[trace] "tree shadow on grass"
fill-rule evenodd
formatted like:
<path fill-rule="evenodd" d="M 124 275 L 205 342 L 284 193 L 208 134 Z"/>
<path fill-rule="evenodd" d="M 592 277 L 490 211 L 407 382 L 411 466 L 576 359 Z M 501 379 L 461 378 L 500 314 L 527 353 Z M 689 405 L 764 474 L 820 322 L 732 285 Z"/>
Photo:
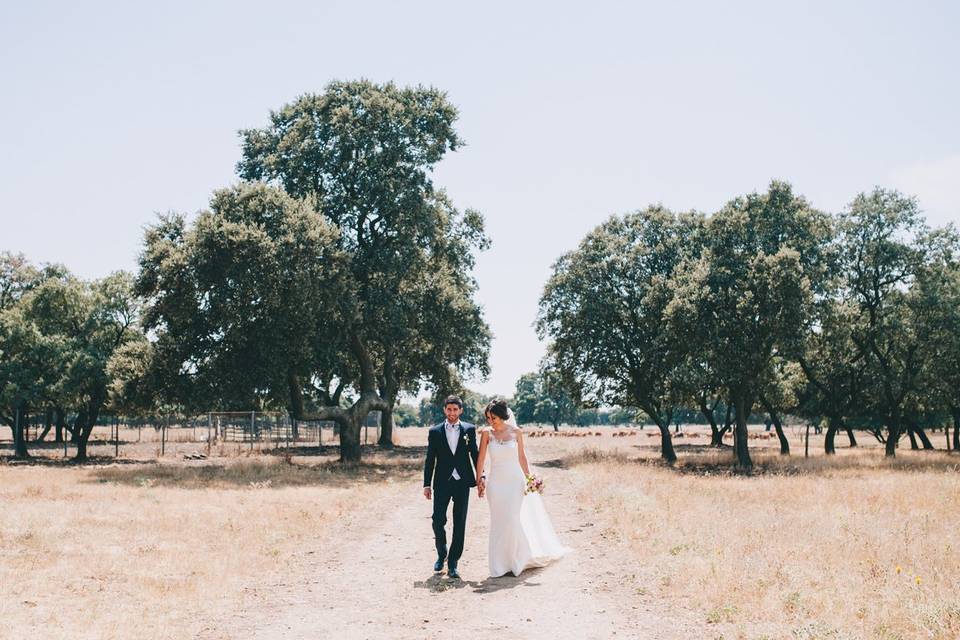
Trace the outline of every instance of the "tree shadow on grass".
<path fill-rule="evenodd" d="M 259 489 L 304 486 L 352 487 L 367 483 L 379 483 L 394 480 L 410 480 L 422 471 L 421 463 L 404 460 L 367 461 L 356 464 L 343 464 L 332 460 L 316 464 L 302 464 L 273 460 L 244 459 L 232 462 L 210 461 L 194 464 L 155 463 L 122 468 L 116 467 L 96 469 L 89 482 L 110 482 L 132 486 L 151 487 L 155 486 L 191 489 L 224 488 L 254 488 Z"/>
<path fill-rule="evenodd" d="M 676 447 L 679 460 L 671 466 L 658 456 L 651 455 L 646 446 L 636 446 L 644 455 L 632 456 L 622 451 L 607 451 L 596 449 L 587 449 L 551 462 L 551 466 L 567 469 L 586 464 L 616 464 L 667 470 L 682 475 L 717 476 L 826 476 L 846 472 L 876 472 L 911 473 L 922 471 L 960 473 L 960 456 L 957 452 L 937 451 L 900 452 L 894 460 L 885 458 L 882 451 L 867 449 L 849 452 L 845 455 L 819 455 L 807 458 L 800 456 L 781 456 L 775 451 L 751 452 L 754 468 L 747 470 L 738 468 L 730 448 L 719 449 L 708 445 L 686 445 Z"/>
<path fill-rule="evenodd" d="M 361 459 L 373 457 L 390 460 L 401 459 L 424 459 L 426 455 L 426 446 L 396 446 L 391 449 L 385 449 L 375 445 L 361 445 Z M 270 449 L 261 449 L 260 453 L 264 455 L 284 457 L 288 456 L 307 457 L 338 455 L 339 451 L 339 445 L 306 445 L 288 446 L 280 445 Z"/>
<path fill-rule="evenodd" d="M 12 467 L 49 467 L 60 468 L 101 467 L 117 465 L 139 465 L 150 461 L 122 458 L 115 458 L 111 456 L 89 456 L 85 461 L 79 462 L 72 456 L 67 458 L 38 455 L 33 455 L 25 459 L 19 459 L 12 456 L 0 456 L 0 464 Z"/>

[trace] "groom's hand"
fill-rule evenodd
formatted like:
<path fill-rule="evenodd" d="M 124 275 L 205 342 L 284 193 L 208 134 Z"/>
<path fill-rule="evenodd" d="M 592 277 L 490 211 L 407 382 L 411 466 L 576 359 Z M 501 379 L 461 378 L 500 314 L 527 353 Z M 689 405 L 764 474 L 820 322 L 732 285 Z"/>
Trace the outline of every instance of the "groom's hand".
<path fill-rule="evenodd" d="M 431 500 L 432 494 L 431 487 L 427 486 L 428 487 L 424 487 L 423 492 L 425 498 L 429 500 L 430 498 Z"/>

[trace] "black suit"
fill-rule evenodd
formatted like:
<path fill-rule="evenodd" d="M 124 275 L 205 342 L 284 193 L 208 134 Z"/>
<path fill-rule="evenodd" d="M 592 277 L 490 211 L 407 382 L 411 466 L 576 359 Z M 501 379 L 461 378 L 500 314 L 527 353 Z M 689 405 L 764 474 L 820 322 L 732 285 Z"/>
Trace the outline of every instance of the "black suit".
<path fill-rule="evenodd" d="M 470 488 L 476 486 L 475 467 L 478 457 L 476 430 L 473 424 L 460 422 L 455 451 L 451 452 L 446 433 L 446 421 L 431 428 L 428 433 L 427 455 L 424 470 L 424 487 L 433 486 L 433 527 L 438 558 L 448 558 L 450 565 L 455 567 L 462 554 Z M 452 498 L 453 504 L 453 533 L 448 557 L 445 530 L 447 508 Z M 454 470 L 459 475 L 459 479 L 453 479 Z"/>

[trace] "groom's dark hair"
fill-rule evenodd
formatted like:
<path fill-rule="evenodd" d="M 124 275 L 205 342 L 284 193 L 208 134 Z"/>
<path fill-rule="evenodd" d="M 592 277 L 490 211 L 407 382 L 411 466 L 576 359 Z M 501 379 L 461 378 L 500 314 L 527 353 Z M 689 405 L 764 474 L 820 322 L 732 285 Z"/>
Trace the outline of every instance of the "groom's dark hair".
<path fill-rule="evenodd" d="M 444 403 L 444 407 L 450 404 L 454 404 L 458 405 L 463 410 L 463 403 L 460 397 L 456 395 L 450 395 L 446 397 Z"/>

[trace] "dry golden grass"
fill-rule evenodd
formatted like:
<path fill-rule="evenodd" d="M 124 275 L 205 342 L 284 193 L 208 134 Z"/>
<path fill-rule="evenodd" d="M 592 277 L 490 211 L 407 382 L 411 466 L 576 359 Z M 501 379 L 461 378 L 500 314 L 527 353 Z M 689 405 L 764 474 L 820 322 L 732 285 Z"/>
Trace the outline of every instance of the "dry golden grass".
<path fill-rule="evenodd" d="M 279 581 L 290 572 L 305 544 L 319 536 L 334 540 L 342 519 L 358 510 L 358 496 L 373 497 L 411 472 L 402 458 L 344 470 L 327 463 L 311 467 L 293 466 L 279 459 L 202 466 L 170 465 L 129 465 L 86 468 L 0 465 L 0 544 L 6 555 L 0 567 L 0 616 L 4 629 L 25 637 L 62 638 L 192 638 L 225 612 L 242 609 L 247 588 Z"/>
<path fill-rule="evenodd" d="M 531 462 L 556 469 L 551 478 L 574 485 L 579 504 L 594 517 L 607 552 L 622 555 L 624 598 L 651 598 L 668 618 L 678 606 L 694 609 L 709 638 L 935 638 L 960 638 L 960 561 L 956 537 L 960 513 L 960 455 L 902 450 L 895 461 L 886 461 L 875 442 L 853 451 L 838 440 L 839 456 L 822 456 L 822 437 L 811 443 L 812 457 L 806 460 L 794 432 L 792 458 L 776 456 L 776 439 L 750 440 L 757 472 L 747 477 L 732 472 L 732 452 L 706 448 L 704 432 L 691 429 L 678 445 L 679 465 L 667 469 L 658 459 L 657 438 L 643 433 L 613 437 L 610 430 L 593 429 L 584 437 L 536 436 L 526 441 Z M 184 461 L 175 453 L 159 463 L 140 464 L 121 457 L 120 464 L 78 467 L 47 460 L 25 465 L 0 463 L 0 542 L 6 557 L 0 568 L 0 633 L 49 638 L 189 638 L 233 611 L 258 611 L 252 590 L 306 578 L 297 574 L 305 548 L 319 536 L 333 543 L 339 532 L 352 530 L 365 504 L 395 493 L 417 499 L 426 429 L 405 429 L 397 432 L 398 451 L 390 453 L 364 448 L 364 465 L 344 467 L 335 462 L 337 449 L 281 449 L 262 456 L 232 445 L 212 448 L 209 461 Z M 426 526 L 403 535 L 430 536 Z"/>
<path fill-rule="evenodd" d="M 931 638 L 943 640 L 960 638 L 960 557 L 956 535 L 960 514 L 960 458 L 943 453 L 901 451 L 896 461 L 886 461 L 877 451 L 851 452 L 830 458 L 784 459 L 772 454 L 755 454 L 759 473 L 748 477 L 730 474 L 730 452 L 688 456 L 675 470 L 617 451 L 590 450 L 571 455 L 564 463 L 575 468 L 579 496 L 605 526 L 604 536 L 626 556 L 625 571 L 638 593 L 656 593 L 662 600 L 681 602 L 700 611 L 704 622 L 718 627 L 713 637 L 775 638 Z"/>

